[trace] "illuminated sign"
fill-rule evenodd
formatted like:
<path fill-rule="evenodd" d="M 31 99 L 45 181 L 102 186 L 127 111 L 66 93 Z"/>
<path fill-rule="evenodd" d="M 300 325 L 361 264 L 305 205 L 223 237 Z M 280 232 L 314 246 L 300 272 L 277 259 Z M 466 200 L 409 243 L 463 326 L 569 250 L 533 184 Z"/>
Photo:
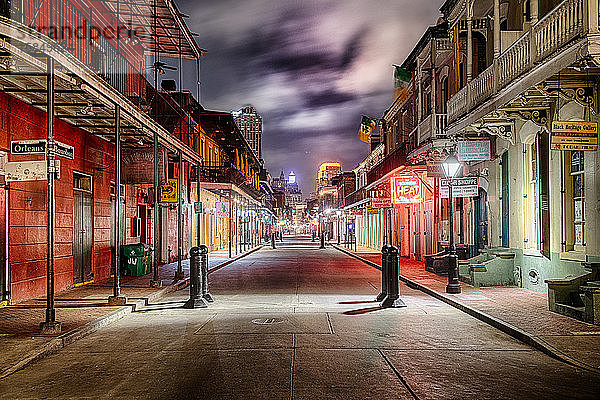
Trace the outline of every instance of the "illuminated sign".
<path fill-rule="evenodd" d="M 422 201 L 422 187 L 420 179 L 414 177 L 400 176 L 391 178 L 391 195 L 392 204 L 413 203 L 417 203 Z"/>

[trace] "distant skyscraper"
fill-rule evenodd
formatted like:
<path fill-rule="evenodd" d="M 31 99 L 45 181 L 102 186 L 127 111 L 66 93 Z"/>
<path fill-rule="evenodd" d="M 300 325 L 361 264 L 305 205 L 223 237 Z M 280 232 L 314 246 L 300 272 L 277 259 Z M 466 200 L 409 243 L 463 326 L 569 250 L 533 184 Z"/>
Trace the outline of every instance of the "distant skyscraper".
<path fill-rule="evenodd" d="M 237 125 L 252 150 L 258 159 L 262 160 L 262 131 L 263 127 L 262 123 L 262 119 L 253 106 L 246 106 L 239 110 L 232 112 L 232 114 Z"/>
<path fill-rule="evenodd" d="M 331 180 L 334 176 L 338 175 L 342 172 L 342 168 L 340 163 L 336 162 L 327 162 L 321 164 L 317 173 L 316 186 L 316 192 L 318 193 L 324 187 L 331 185 Z"/>

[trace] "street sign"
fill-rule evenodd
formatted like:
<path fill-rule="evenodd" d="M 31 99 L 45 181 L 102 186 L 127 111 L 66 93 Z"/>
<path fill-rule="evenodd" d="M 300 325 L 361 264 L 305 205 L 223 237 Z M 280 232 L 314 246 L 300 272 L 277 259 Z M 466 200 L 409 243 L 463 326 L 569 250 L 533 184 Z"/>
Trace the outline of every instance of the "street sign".
<path fill-rule="evenodd" d="M 55 141 L 55 155 L 61 157 L 72 160 L 74 160 L 74 147 L 57 141 Z"/>
<path fill-rule="evenodd" d="M 25 140 L 11 141 L 11 154 L 45 154 L 47 141 L 43 139 L 39 140 Z M 55 155 L 72 160 L 74 159 L 74 147 L 55 140 Z"/>
<path fill-rule="evenodd" d="M 216 202 L 216 217 L 222 219 L 226 218 L 230 218 L 230 203 L 228 202 Z"/>
<path fill-rule="evenodd" d="M 45 154 L 46 150 L 46 140 L 20 140 L 18 141 L 11 141 L 11 154 Z"/>
<path fill-rule="evenodd" d="M 47 163 L 44 159 L 40 161 L 7 162 L 4 167 L 6 181 L 30 181 L 47 180 Z M 56 173 L 55 179 L 60 179 L 60 160 L 55 160 L 55 164 L 52 172 Z"/>
<path fill-rule="evenodd" d="M 556 150 L 572 150 L 595 151 L 598 149 L 598 126 L 597 122 L 581 121 L 553 121 L 552 125 L 551 144 L 551 149 Z"/>
<path fill-rule="evenodd" d="M 477 197 L 479 188 L 478 181 L 478 177 L 466 177 L 464 178 L 452 178 L 452 192 L 453 198 L 464 197 Z M 449 191 L 448 187 L 449 179 L 445 179 L 441 179 L 440 182 L 441 187 L 440 194 L 441 198 L 449 198 Z"/>
<path fill-rule="evenodd" d="M 418 203 L 422 201 L 422 190 L 421 181 L 419 178 L 412 176 L 398 176 L 396 177 L 392 177 L 390 181 L 391 187 L 391 201 L 394 205 L 406 203 Z"/>
<path fill-rule="evenodd" d="M 178 202 L 178 188 L 177 179 L 169 179 L 168 182 L 161 185 L 161 202 L 174 203 Z"/>
<path fill-rule="evenodd" d="M 491 159 L 491 149 L 490 140 L 473 140 L 471 141 L 465 140 L 457 142 L 457 155 L 458 161 L 464 162 L 465 161 L 485 161 Z"/>
<path fill-rule="evenodd" d="M 371 207 L 379 209 L 380 208 L 391 208 L 392 206 L 391 199 L 388 197 L 379 197 L 377 198 L 371 198 Z"/>
<path fill-rule="evenodd" d="M 195 202 L 194 205 L 194 212 L 197 214 L 199 214 L 203 212 L 203 206 L 202 202 Z"/>

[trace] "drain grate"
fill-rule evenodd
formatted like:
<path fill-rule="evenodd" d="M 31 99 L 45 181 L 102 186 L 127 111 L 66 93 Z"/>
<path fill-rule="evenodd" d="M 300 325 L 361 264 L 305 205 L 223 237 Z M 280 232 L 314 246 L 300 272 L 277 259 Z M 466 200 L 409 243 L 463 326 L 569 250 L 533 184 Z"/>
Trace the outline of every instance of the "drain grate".
<path fill-rule="evenodd" d="M 253 321 L 251 322 L 258 325 L 274 325 L 279 324 L 284 322 L 284 319 L 280 318 L 259 318 L 251 320 Z"/>

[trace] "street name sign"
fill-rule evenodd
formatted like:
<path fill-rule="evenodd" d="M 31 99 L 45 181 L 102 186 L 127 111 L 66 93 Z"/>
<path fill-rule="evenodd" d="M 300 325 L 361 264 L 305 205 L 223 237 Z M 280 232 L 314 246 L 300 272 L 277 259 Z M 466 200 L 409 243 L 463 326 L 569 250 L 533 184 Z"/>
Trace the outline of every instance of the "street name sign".
<path fill-rule="evenodd" d="M 551 133 L 551 149 L 556 150 L 572 150 L 595 151 L 598 149 L 598 126 L 597 122 L 583 121 L 553 121 Z"/>
<path fill-rule="evenodd" d="M 47 141 L 43 139 L 39 140 L 25 140 L 11 141 L 11 154 L 45 154 Z M 74 147 L 55 140 L 55 151 L 57 156 L 72 160 L 74 159 Z"/>
<path fill-rule="evenodd" d="M 479 184 L 478 183 L 478 177 L 466 177 L 464 178 L 452 178 L 452 193 L 453 197 L 477 197 L 478 195 Z M 449 193 L 448 184 L 450 180 L 449 178 L 439 180 L 441 188 L 440 193 L 441 198 L 449 198 Z"/>

